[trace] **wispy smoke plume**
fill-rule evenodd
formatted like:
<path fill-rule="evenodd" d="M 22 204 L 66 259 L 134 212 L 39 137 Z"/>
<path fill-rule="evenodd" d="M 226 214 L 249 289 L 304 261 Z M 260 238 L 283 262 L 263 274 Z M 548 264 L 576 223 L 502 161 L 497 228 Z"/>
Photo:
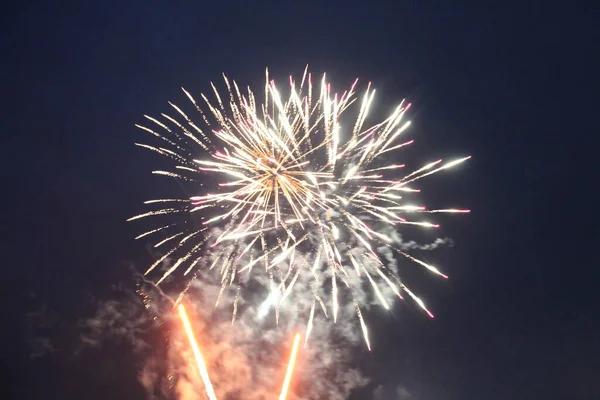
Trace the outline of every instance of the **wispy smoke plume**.
<path fill-rule="evenodd" d="M 352 365 L 356 353 L 366 351 L 363 334 L 357 318 L 355 302 L 350 298 L 340 297 L 338 320 L 333 324 L 331 286 L 325 281 L 318 285 L 306 274 L 300 274 L 291 293 L 286 292 L 286 286 L 274 283 L 287 280 L 275 279 L 262 271 L 238 274 L 235 285 L 222 285 L 217 271 L 200 267 L 198 274 L 190 285 L 183 300 L 188 310 L 216 392 L 219 400 L 237 399 L 256 400 L 276 398 L 281 388 L 293 335 L 298 332 L 308 339 L 300 352 L 290 399 L 317 399 L 346 400 L 353 390 L 365 386 L 370 380 Z M 138 380 L 145 387 L 150 399 L 172 398 L 182 400 L 202 398 L 204 389 L 198 376 L 192 355 L 173 307 L 180 290 L 164 291 L 137 274 L 138 293 L 115 286 L 119 298 L 100 303 L 95 316 L 80 322 L 84 332 L 80 340 L 87 345 L 97 346 L 107 337 L 126 340 L 143 360 Z M 353 298 L 365 308 L 381 302 L 382 297 L 391 306 L 397 298 L 390 288 L 382 285 L 380 299 L 373 294 L 370 286 L 350 284 L 365 289 L 352 292 Z M 295 269 L 310 268 L 309 255 L 298 252 L 291 268 L 285 261 L 274 271 L 275 275 L 293 274 Z M 408 392 L 397 391 L 392 398 L 382 387 L 373 394 L 375 399 L 413 399 Z M 164 331 L 168 340 L 161 350 L 149 340 L 149 332 Z M 450 241 L 438 238 L 433 244 L 418 247 L 427 251 Z M 401 237 L 396 235 L 395 241 L 413 250 L 417 244 L 401 242 Z M 161 287 L 174 287 L 180 278 L 173 277 Z M 387 267 L 396 272 L 392 254 Z M 350 254 L 362 251 L 358 249 L 340 249 Z M 165 270 L 171 266 L 166 259 L 160 268 Z M 364 280 L 364 277 L 349 275 L 348 279 Z M 203 261 L 209 267 L 213 261 L 209 258 Z M 308 296 L 302 293 L 318 294 Z M 322 299 L 323 305 L 315 299 Z"/>
<path fill-rule="evenodd" d="M 235 399 L 259 400 L 276 398 L 282 383 L 293 333 L 299 331 L 304 334 L 312 302 L 286 301 L 280 304 L 281 314 L 277 325 L 273 309 L 278 295 L 269 295 L 268 279 L 243 283 L 257 286 L 254 291 L 245 290 L 237 303 L 237 319 L 232 323 L 233 292 L 223 295 L 219 306 L 215 308 L 215 302 L 221 289 L 207 271 L 192 284 L 184 300 L 193 320 L 194 329 L 206 360 L 216 393 L 220 400 Z M 140 383 L 146 388 L 149 398 L 176 398 L 181 400 L 202 398 L 203 388 L 198 378 L 192 356 L 171 303 L 151 285 L 141 282 L 137 295 L 117 287 L 120 298 L 99 303 L 95 316 L 80 322 L 84 332 L 80 339 L 85 345 L 98 346 L 106 339 L 126 340 L 144 360 L 139 375 Z M 290 394 L 289 398 L 342 400 L 347 398 L 353 389 L 364 386 L 368 381 L 360 372 L 351 366 L 352 352 L 358 346 L 362 346 L 360 330 L 356 331 L 356 321 L 339 321 L 335 324 L 316 314 L 307 346 L 301 349 L 294 381 L 295 394 Z M 169 342 L 165 353 L 151 347 L 148 337 L 150 331 L 158 329 L 170 330 Z M 297 282 L 297 290 L 311 290 L 307 282 Z M 345 318 L 352 318 L 354 310 L 350 308 Z"/>
<path fill-rule="evenodd" d="M 373 393 L 374 400 L 419 400 L 415 397 L 402 385 L 397 385 L 395 388 L 393 387 L 390 388 L 382 385 L 376 387 Z"/>
<path fill-rule="evenodd" d="M 51 337 L 53 332 L 59 324 L 58 315 L 44 303 L 37 310 L 29 312 L 25 315 L 25 319 L 28 329 L 26 339 L 25 339 L 31 351 L 29 356 L 31 360 L 43 357 L 58 351 L 58 350 Z M 37 300 L 37 296 L 33 293 L 30 293 L 30 296 L 33 300 Z"/>
<path fill-rule="evenodd" d="M 398 248 L 404 251 L 416 250 L 420 250 L 429 251 L 434 250 L 442 246 L 453 247 L 455 242 L 450 238 L 436 238 L 432 243 L 424 244 L 418 243 L 412 240 L 410 241 L 404 241 L 401 234 L 394 230 L 390 234 L 393 238 Z"/>

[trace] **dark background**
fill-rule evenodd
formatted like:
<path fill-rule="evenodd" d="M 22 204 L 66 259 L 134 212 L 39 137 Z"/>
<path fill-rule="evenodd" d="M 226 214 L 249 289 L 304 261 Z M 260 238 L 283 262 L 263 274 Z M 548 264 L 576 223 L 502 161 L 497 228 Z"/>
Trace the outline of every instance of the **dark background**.
<path fill-rule="evenodd" d="M 179 86 L 205 92 L 223 71 L 243 84 L 260 84 L 267 64 L 277 78 L 300 72 L 307 63 L 317 72 L 327 71 L 340 89 L 357 76 L 378 88 L 377 104 L 383 116 L 404 96 L 414 104 L 410 137 L 417 140 L 410 152 L 411 162 L 469 154 L 475 156 L 467 164 L 424 183 L 429 202 L 442 206 L 464 206 L 474 211 L 467 216 L 441 218 L 441 235 L 453 237 L 456 247 L 425 256 L 443 266 L 452 278 L 444 282 L 425 276 L 414 283 L 437 316 L 432 321 L 405 304 L 391 315 L 372 313 L 374 352 L 360 357 L 375 384 L 405 387 L 417 400 L 600 399 L 600 343 L 597 292 L 599 259 L 596 247 L 600 238 L 597 213 L 598 84 L 600 29 L 598 6 L 591 2 L 499 2 L 489 7 L 466 2 L 426 7 L 423 2 L 287 1 L 277 5 L 260 2 L 177 2 L 108 0 L 101 2 L 26 2 L 3 10 L 1 18 L 2 136 L 3 191 L 2 234 L 4 316 L 2 370 L 4 398 L 37 399 L 139 399 L 144 398 L 122 348 L 76 357 L 65 353 L 77 335 L 72 322 L 90 312 L 87 295 L 104 296 L 110 284 L 129 278 L 123 261 L 147 262 L 143 244 L 132 240 L 141 227 L 125 223 L 125 219 L 141 209 L 141 201 L 152 196 L 160 182 L 148 173 L 156 158 L 132 145 L 145 136 L 133 127 L 145 113 L 155 116 L 168 108 L 167 101 L 186 102 Z M 56 314 L 52 334 L 58 351 L 51 356 L 29 360 L 31 329 L 23 315 L 44 305 Z M 371 399 L 372 389 L 356 398 Z"/>

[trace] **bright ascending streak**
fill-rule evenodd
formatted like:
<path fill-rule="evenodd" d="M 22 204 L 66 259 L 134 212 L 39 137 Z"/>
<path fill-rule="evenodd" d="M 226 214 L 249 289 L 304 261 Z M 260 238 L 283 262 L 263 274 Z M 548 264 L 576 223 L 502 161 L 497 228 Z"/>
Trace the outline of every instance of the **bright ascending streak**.
<path fill-rule="evenodd" d="M 205 363 L 201 353 L 188 317 L 184 305 L 180 303 L 178 307 L 179 314 L 183 324 L 191 347 L 196 361 L 200 376 L 205 386 L 206 392 L 210 400 L 217 400 L 217 398 L 211 383 Z M 279 400 L 286 400 L 292 376 L 298 350 L 300 339 L 300 335 L 298 332 L 294 339 L 293 346 L 288 365 L 282 389 Z"/>
<path fill-rule="evenodd" d="M 281 393 L 279 399 L 280 400 L 284 400 L 286 399 L 294 367 L 298 349 L 300 339 L 300 335 L 299 333 L 295 336 L 292 350 L 289 361 L 285 378 Z"/>
<path fill-rule="evenodd" d="M 191 347 L 195 358 L 200 375 L 205 387 L 209 400 L 217 400 L 215 393 L 209 378 L 208 372 L 197 342 L 184 306 L 181 303 L 178 307 L 179 314 L 182 321 Z"/>

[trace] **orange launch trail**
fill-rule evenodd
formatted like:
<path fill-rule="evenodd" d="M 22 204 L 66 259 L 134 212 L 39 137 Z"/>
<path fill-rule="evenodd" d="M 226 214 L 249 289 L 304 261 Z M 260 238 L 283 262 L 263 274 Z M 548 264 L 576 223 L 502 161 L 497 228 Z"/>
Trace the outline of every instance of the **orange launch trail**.
<path fill-rule="evenodd" d="M 200 376 L 204 384 L 207 395 L 210 400 L 217 400 L 215 393 L 209 378 L 208 372 L 193 331 L 184 306 L 181 303 L 178 307 L 179 314 L 183 324 L 191 347 L 195 358 Z"/>
<path fill-rule="evenodd" d="M 292 376 L 297 354 L 300 337 L 299 333 L 295 335 L 293 346 L 290 357 L 284 382 L 281 393 L 278 400 L 284 400 L 286 399 Z"/>

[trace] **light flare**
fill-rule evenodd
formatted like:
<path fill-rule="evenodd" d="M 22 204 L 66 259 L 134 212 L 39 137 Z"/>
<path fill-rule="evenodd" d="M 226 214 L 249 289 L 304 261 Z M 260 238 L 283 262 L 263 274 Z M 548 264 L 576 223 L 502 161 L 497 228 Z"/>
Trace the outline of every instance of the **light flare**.
<path fill-rule="evenodd" d="M 279 395 L 279 400 L 286 400 L 290 385 L 296 360 L 301 334 L 297 333 L 294 338 L 293 346 L 291 351 L 289 360 L 283 385 L 280 396 Z"/>
<path fill-rule="evenodd" d="M 199 374 L 205 387 L 206 393 L 210 400 L 217 400 L 217 398 L 210 380 L 207 368 L 192 328 L 185 308 L 183 304 L 179 304 L 178 307 L 180 318 L 182 322 L 189 342 L 196 362 Z"/>

